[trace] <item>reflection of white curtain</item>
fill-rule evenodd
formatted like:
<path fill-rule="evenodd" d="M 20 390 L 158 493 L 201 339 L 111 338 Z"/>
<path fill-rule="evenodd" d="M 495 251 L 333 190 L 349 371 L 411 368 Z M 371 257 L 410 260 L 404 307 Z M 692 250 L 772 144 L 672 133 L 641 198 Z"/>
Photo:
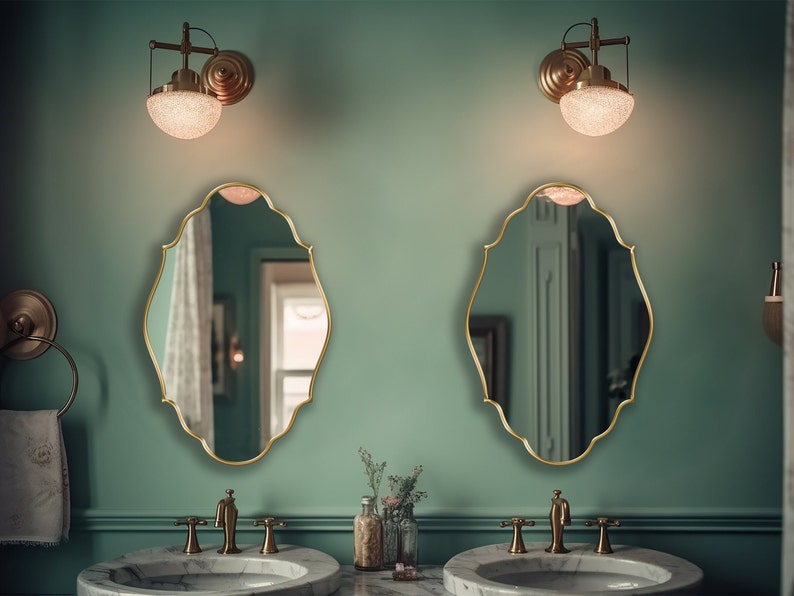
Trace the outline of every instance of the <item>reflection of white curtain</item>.
<path fill-rule="evenodd" d="M 794 4 L 789 0 L 787 7 L 783 129 L 784 140 L 782 178 L 783 190 L 783 261 L 788 270 L 783 274 L 784 318 L 784 470 L 783 481 L 784 487 L 783 512 L 784 516 L 783 533 L 781 595 L 794 596 L 794 365 L 794 336 L 791 331 L 794 322 L 794 248 Z"/>
<path fill-rule="evenodd" d="M 214 431 L 212 403 L 211 349 L 213 285 L 212 264 L 212 242 L 209 210 L 205 209 L 190 218 L 177 245 L 167 332 L 163 371 L 167 396 L 178 405 L 187 424 L 192 431 L 207 440 L 210 447 L 214 449 Z"/>

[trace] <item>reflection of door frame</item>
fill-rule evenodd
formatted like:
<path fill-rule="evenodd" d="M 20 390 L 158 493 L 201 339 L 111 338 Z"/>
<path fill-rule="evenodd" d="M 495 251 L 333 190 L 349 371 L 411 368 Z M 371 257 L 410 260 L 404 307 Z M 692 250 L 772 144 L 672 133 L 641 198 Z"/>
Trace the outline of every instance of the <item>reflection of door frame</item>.
<path fill-rule="evenodd" d="M 262 305 L 262 317 L 269 317 L 270 323 L 262 334 L 262 342 L 267 344 L 269 351 L 268 367 L 261 369 L 263 387 L 267 388 L 267 394 L 261 396 L 261 400 L 270 402 L 269 437 L 276 436 L 286 428 L 296 408 L 308 398 L 313 374 L 316 368 L 324 338 L 327 334 L 327 315 L 322 296 L 315 281 L 308 261 L 275 262 L 263 262 L 265 300 Z M 296 349 L 312 365 L 301 368 L 295 363 Z M 287 387 L 287 381 L 305 381 L 305 387 Z M 312 309 L 302 314 L 299 310 L 301 304 Z M 291 326 L 287 314 L 288 310 L 294 314 Z M 310 345 L 295 346 L 295 341 L 302 343 L 308 341 Z M 311 330 L 315 331 L 318 335 L 311 340 Z M 289 335 L 291 347 L 285 343 Z M 286 358 L 289 351 L 292 360 Z M 295 319 L 305 322 L 296 324 Z M 286 308 L 291 302 L 292 308 Z"/>
<path fill-rule="evenodd" d="M 571 314 L 568 306 L 571 289 L 571 264 L 569 257 L 572 240 L 571 230 L 574 225 L 576 212 L 541 199 L 528 212 L 527 224 L 533 231 L 528 236 L 528 254 L 529 296 L 534 296 L 528 330 L 529 344 L 536 357 L 529 360 L 530 376 L 529 393 L 531 402 L 529 426 L 534 435 L 527 438 L 541 458 L 553 461 L 565 461 L 571 458 L 571 420 L 579 418 L 575 408 L 578 398 L 571 395 L 578 385 L 571 383 Z"/>
<path fill-rule="evenodd" d="M 261 315 L 264 296 L 261 267 L 263 261 L 302 261 L 309 262 L 309 255 L 305 248 L 297 246 L 290 247 L 263 247 L 252 249 L 250 253 L 249 269 L 250 291 L 248 308 L 250 325 L 250 329 L 256 330 L 257 340 L 250 343 L 251 349 L 256 351 L 251 356 L 251 361 L 256 362 L 261 372 L 263 366 L 269 366 L 269 352 L 265 352 L 262 347 L 263 325 L 267 325 L 267 320 L 263 321 Z M 265 389 L 262 383 L 262 375 L 258 374 L 251 378 L 251 406 L 249 417 L 251 424 L 250 432 L 257 438 L 255 442 L 260 452 L 267 446 L 269 439 L 269 425 L 262 426 L 263 421 L 269 420 L 269 412 L 262 412 L 267 406 L 267 400 L 262 399 Z"/>
<path fill-rule="evenodd" d="M 263 450 L 274 435 L 271 430 L 271 415 L 275 408 L 272 397 L 274 386 L 277 381 L 274 377 L 272 367 L 273 326 L 271 316 L 274 310 L 273 298 L 271 289 L 274 284 L 283 283 L 306 283 L 317 287 L 306 252 L 302 249 L 289 250 L 291 258 L 277 258 L 271 253 L 259 260 L 258 271 L 258 298 L 251 303 L 257 311 L 257 327 L 259 331 L 259 374 L 257 386 L 257 392 L 259 407 L 259 434 L 260 446 Z M 268 267 L 273 264 L 277 267 Z"/>

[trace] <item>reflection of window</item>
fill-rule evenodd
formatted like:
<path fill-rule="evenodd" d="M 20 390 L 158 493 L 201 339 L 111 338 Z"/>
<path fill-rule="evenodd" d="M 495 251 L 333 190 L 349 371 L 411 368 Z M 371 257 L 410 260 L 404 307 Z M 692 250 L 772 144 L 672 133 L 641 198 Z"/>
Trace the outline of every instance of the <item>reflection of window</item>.
<path fill-rule="evenodd" d="M 265 392 L 262 401 L 262 429 L 269 429 L 269 435 L 263 438 L 263 443 L 283 431 L 288 424 L 296 407 L 308 398 L 311 379 L 322 350 L 327 332 L 327 317 L 324 302 L 312 275 L 308 261 L 295 262 L 267 262 L 263 264 L 263 303 L 262 322 L 268 321 L 263 334 L 263 374 L 262 385 Z"/>

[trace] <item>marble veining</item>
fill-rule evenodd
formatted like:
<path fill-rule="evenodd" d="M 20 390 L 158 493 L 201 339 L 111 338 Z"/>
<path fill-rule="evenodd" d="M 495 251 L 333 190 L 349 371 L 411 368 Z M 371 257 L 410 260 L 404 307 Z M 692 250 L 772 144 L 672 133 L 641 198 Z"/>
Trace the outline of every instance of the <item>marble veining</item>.
<path fill-rule="evenodd" d="M 450 595 L 443 586 L 442 575 L 444 569 L 440 566 L 420 566 L 418 572 L 418 579 L 414 581 L 393 581 L 391 570 L 374 572 L 364 572 L 356 570 L 351 566 L 342 566 L 341 586 L 334 596 L 391 596 L 398 595 L 407 596 Z"/>
<path fill-rule="evenodd" d="M 443 568 L 443 580 L 446 590 L 458 595 L 483 596 L 533 595 L 558 593 L 573 594 L 599 593 L 666 594 L 695 593 L 702 582 L 702 571 L 696 566 L 681 558 L 654 550 L 621 545 L 613 546 L 615 552 L 607 556 L 594 553 L 592 544 L 577 544 L 567 545 L 571 552 L 566 554 L 550 554 L 545 552 L 546 543 L 528 543 L 526 554 L 510 555 L 507 544 L 491 545 L 466 551 L 452 558 Z"/>
<path fill-rule="evenodd" d="M 340 587 L 341 567 L 332 557 L 314 549 L 289 545 L 280 545 L 278 553 L 264 555 L 260 553 L 260 546 L 243 546 L 239 554 L 221 555 L 216 552 L 219 545 L 207 546 L 202 553 L 186 555 L 180 546 L 158 547 L 137 551 L 107 562 L 97 564 L 82 571 L 77 577 L 77 596 L 112 596 L 188 592 L 210 593 L 226 596 L 245 596 L 271 593 L 313 596 L 328 596 Z"/>

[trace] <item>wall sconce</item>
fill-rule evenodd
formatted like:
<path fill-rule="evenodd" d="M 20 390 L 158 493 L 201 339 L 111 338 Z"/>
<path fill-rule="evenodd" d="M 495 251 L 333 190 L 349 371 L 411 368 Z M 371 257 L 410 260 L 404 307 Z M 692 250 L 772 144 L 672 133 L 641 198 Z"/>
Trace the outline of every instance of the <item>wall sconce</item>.
<path fill-rule="evenodd" d="M 236 332 L 230 337 L 229 358 L 229 362 L 231 370 L 236 371 L 245 359 L 245 355 L 240 343 L 239 336 Z"/>
<path fill-rule="evenodd" d="M 634 107 L 634 98 L 626 86 L 612 80 L 610 71 L 598 63 L 598 52 L 603 46 L 622 45 L 626 46 L 626 73 L 628 86 L 628 46 L 631 40 L 627 37 L 600 40 L 597 18 L 593 18 L 590 23 L 577 23 L 568 28 L 564 34 L 560 49 L 549 53 L 541 63 L 538 79 L 539 86 L 546 97 L 559 104 L 562 115 L 567 124 L 576 131 L 589 136 L 600 136 L 615 131 L 627 121 Z M 565 38 L 572 28 L 581 25 L 589 25 L 591 29 L 590 41 L 567 43 Z M 576 48 L 589 48 L 592 56 L 591 61 Z"/>
<path fill-rule="evenodd" d="M 773 273 L 769 294 L 765 298 L 763 314 L 763 327 L 766 334 L 770 340 L 779 345 L 782 345 L 783 335 L 783 308 L 782 285 L 782 264 L 776 261 L 772 263 Z"/>
<path fill-rule="evenodd" d="M 219 51 L 214 39 L 207 31 L 199 28 L 191 28 L 186 21 L 183 25 L 182 40 L 179 45 L 150 40 L 150 61 L 149 88 L 152 89 L 152 56 L 154 48 L 178 51 L 182 54 L 182 67 L 173 73 L 171 81 L 151 91 L 147 99 L 147 109 L 151 118 L 158 127 L 169 135 L 182 139 L 192 139 L 200 137 L 212 130 L 220 118 L 223 106 L 237 103 L 247 96 L 252 84 L 253 73 L 249 62 L 240 54 L 230 51 Z M 200 76 L 188 67 L 188 58 L 191 53 L 207 54 L 212 56 L 204 65 Z M 207 34 L 213 42 L 213 48 L 195 46 L 190 43 L 190 29 L 196 29 Z"/>

